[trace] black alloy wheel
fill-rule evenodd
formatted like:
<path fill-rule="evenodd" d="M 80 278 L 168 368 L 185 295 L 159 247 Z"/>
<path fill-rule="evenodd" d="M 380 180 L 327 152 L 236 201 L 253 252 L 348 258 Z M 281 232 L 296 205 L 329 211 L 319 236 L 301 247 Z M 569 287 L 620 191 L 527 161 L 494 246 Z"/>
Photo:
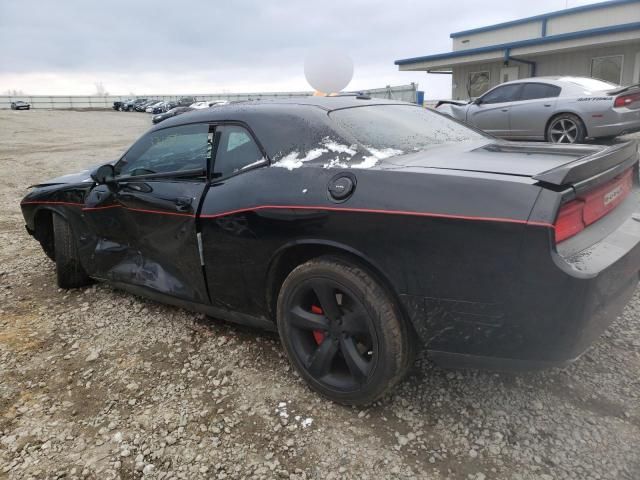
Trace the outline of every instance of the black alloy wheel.
<path fill-rule="evenodd" d="M 297 356 L 303 360 L 304 366 L 310 374 L 328 386 L 344 391 L 352 391 L 358 389 L 375 367 L 378 355 L 377 339 L 369 317 L 363 305 L 349 288 L 329 278 L 316 278 L 300 283 L 290 303 L 288 317 L 291 327 L 291 340 Z"/>
<path fill-rule="evenodd" d="M 312 388 L 335 401 L 348 404 L 365 404 L 379 398 L 401 378 L 409 364 L 412 350 L 408 344 L 407 328 L 389 296 L 369 274 L 359 267 L 332 257 L 323 257 L 298 266 L 285 280 L 278 299 L 278 326 L 282 341 L 290 360 Z"/>

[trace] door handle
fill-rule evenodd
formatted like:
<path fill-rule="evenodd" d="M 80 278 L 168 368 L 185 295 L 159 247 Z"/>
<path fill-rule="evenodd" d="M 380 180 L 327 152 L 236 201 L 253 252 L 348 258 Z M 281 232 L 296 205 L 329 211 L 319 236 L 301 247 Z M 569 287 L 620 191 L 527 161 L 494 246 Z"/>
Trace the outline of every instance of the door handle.
<path fill-rule="evenodd" d="M 508 112 L 509 110 L 507 109 L 503 109 L 500 111 L 504 112 Z"/>
<path fill-rule="evenodd" d="M 176 210 L 182 212 L 186 212 L 191 210 L 192 201 L 192 197 L 179 197 L 174 200 L 176 201 L 175 202 Z"/>
<path fill-rule="evenodd" d="M 544 107 L 550 107 L 553 105 L 549 104 L 544 104 Z"/>

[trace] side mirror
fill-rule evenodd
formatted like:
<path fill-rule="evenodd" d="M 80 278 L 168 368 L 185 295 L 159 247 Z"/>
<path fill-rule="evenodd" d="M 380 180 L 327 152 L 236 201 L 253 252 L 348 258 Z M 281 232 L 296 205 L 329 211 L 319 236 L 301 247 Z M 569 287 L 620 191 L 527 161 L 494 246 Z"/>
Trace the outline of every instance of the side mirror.
<path fill-rule="evenodd" d="M 111 164 L 106 164 L 99 167 L 92 172 L 90 176 L 97 184 L 105 184 L 113 180 L 115 173 L 115 167 Z"/>
<path fill-rule="evenodd" d="M 476 105 L 480 105 L 484 102 L 483 101 L 481 97 L 476 99 L 472 102 Z"/>

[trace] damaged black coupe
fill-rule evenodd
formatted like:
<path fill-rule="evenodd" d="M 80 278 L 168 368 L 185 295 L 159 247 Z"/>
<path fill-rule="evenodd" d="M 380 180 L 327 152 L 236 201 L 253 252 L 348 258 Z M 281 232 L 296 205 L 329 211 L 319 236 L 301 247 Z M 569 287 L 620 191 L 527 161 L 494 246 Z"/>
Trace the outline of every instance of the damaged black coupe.
<path fill-rule="evenodd" d="M 312 98 L 240 103 L 188 113 L 163 122 L 146 133 L 116 162 L 37 185 L 21 202 L 27 228 L 56 264 L 59 286 L 74 289 L 97 279 L 146 297 L 232 321 L 278 330 L 289 359 L 312 388 L 338 402 L 362 405 L 380 397 L 404 376 L 417 349 L 424 348 L 438 361 L 455 365 L 499 367 L 563 365 L 577 358 L 619 314 L 637 286 L 640 267 L 640 220 L 637 146 L 628 143 L 609 147 L 510 143 L 490 137 L 437 113 L 409 104 L 359 97 Z"/>

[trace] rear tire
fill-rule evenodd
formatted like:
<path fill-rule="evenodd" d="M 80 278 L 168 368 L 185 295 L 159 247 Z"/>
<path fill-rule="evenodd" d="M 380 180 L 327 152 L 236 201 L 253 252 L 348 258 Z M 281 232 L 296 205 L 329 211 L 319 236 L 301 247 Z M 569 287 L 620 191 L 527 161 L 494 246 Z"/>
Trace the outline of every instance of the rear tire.
<path fill-rule="evenodd" d="M 546 138 L 548 142 L 560 144 L 571 144 L 584 143 L 587 134 L 586 129 L 581 119 L 577 115 L 567 113 L 558 115 L 552 118 L 546 130 Z"/>
<path fill-rule="evenodd" d="M 408 327 L 397 304 L 389 293 L 364 269 L 340 257 L 324 256 L 309 261 L 295 268 L 284 281 L 278 296 L 277 307 L 278 331 L 289 360 L 312 389 L 335 402 L 351 405 L 369 404 L 384 395 L 402 379 L 412 362 L 414 350 Z"/>
<path fill-rule="evenodd" d="M 66 289 L 82 287 L 91 283 L 91 280 L 81 265 L 79 260 L 76 242 L 69 224 L 64 218 L 57 214 L 53 214 L 54 245 L 57 281 L 59 287 Z"/>

